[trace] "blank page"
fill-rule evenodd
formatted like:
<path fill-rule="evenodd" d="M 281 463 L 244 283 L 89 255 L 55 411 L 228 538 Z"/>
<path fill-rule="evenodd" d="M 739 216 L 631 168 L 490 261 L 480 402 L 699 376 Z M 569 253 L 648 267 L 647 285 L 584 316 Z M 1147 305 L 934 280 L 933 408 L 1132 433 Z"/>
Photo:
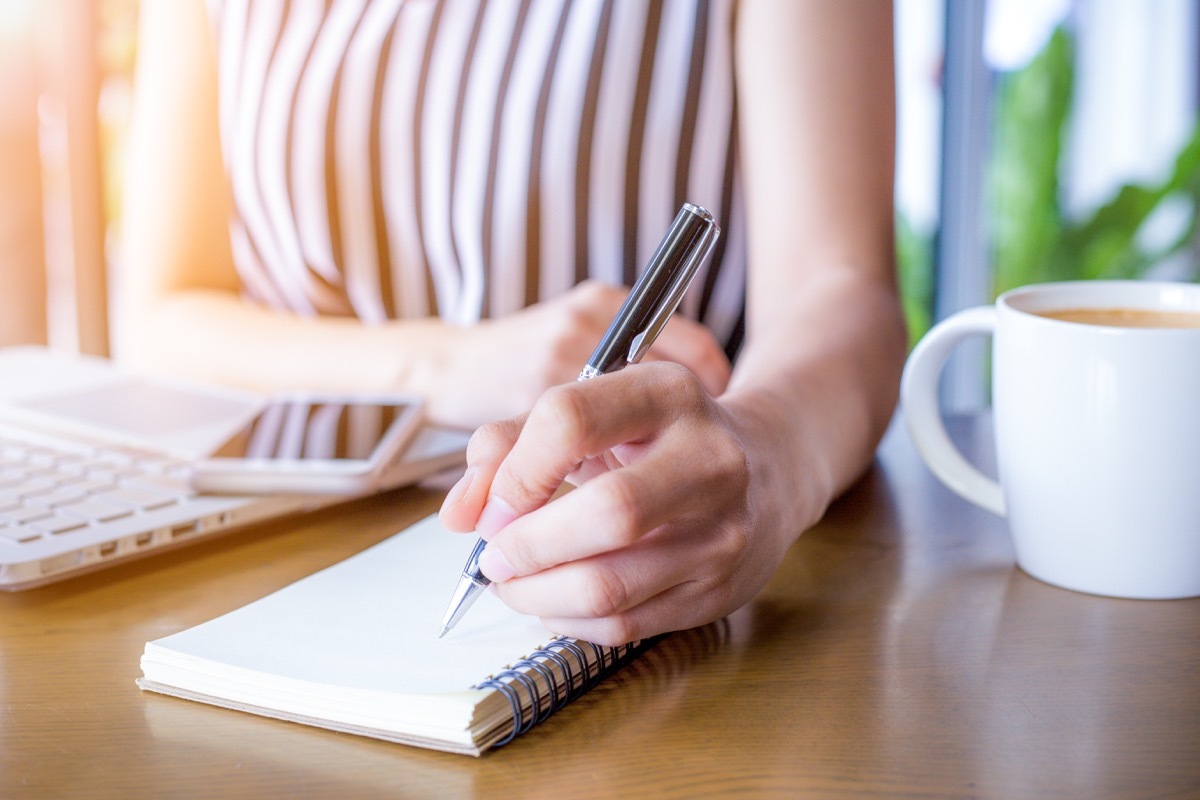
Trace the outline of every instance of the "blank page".
<path fill-rule="evenodd" d="M 513 613 L 490 592 L 484 593 L 463 620 L 441 640 L 437 636 L 445 609 L 476 537 L 446 532 L 433 516 L 361 553 L 222 617 L 151 643 L 146 656 L 163 649 L 204 660 L 277 677 L 351 689 L 408 694 L 460 692 L 515 661 L 552 638 L 536 618 Z"/>

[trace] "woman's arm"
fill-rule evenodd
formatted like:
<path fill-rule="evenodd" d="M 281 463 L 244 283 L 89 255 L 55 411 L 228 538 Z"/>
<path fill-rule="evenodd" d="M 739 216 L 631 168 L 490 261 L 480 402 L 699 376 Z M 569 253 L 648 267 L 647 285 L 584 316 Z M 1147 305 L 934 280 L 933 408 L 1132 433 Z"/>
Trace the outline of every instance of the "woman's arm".
<path fill-rule="evenodd" d="M 142 4 L 136 101 L 128 151 L 121 285 L 116 328 L 116 353 L 124 361 L 149 370 L 266 391 L 292 388 L 416 392 L 426 397 L 431 418 L 445 424 L 468 426 L 526 411 L 544 388 L 573 379 L 626 295 L 623 289 L 586 284 L 558 299 L 501 319 L 466 328 L 449 326 L 436 319 L 408 320 L 368 326 L 350 318 L 297 316 L 260 307 L 243 299 L 232 257 L 228 225 L 232 203 L 219 140 L 217 67 L 204 0 L 147 0 Z M 697 323 L 674 321 L 654 355 L 686 362 L 702 375 L 711 392 L 722 391 L 730 369 L 715 339 Z"/>
<path fill-rule="evenodd" d="M 831 3 L 820 0 L 745 0 L 738 19 L 737 61 L 742 161 L 746 185 L 750 259 L 746 344 L 724 403 L 749 415 L 769 430 L 788 431 L 770 462 L 804 470 L 783 478 L 788 485 L 809 487 L 813 492 L 794 519 L 806 525 L 866 467 L 894 409 L 907 340 L 895 279 L 893 228 L 894 120 L 893 36 L 891 3 L 886 0 L 853 0 Z"/>
<path fill-rule="evenodd" d="M 746 603 L 772 575 L 787 547 L 822 515 L 830 502 L 866 467 L 893 409 L 907 341 L 893 275 L 892 192 L 894 115 L 890 0 L 744 0 L 739 7 L 736 64 L 749 242 L 747 339 L 727 392 L 714 401 L 686 369 L 651 363 L 545 393 L 528 416 L 481 428 L 471 442 L 468 472 L 443 505 L 442 519 L 451 529 L 476 530 L 490 541 L 481 565 L 508 605 L 541 616 L 551 629 L 609 645 L 711 621 Z M 565 478 L 582 485 L 549 503 Z"/>
<path fill-rule="evenodd" d="M 222 158 L 218 128 L 217 71 L 209 18 L 203 0 L 149 0 L 142 4 L 135 101 L 126 165 L 123 254 L 116 351 L 121 359 L 150 369 L 262 389 L 293 387 L 385 389 L 412 384 L 411 364 L 397 358 L 406 337 L 385 327 L 370 329 L 348 319 L 303 319 L 253 306 L 240 297 L 240 283 L 234 267 L 228 226 L 233 204 Z"/>

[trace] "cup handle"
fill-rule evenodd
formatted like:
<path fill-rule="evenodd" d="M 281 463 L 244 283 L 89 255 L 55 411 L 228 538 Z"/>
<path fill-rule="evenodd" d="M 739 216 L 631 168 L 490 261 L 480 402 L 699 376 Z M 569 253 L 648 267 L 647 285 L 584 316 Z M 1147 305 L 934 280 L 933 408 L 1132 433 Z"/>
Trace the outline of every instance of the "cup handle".
<path fill-rule="evenodd" d="M 995 328 L 996 312 L 993 306 L 982 306 L 959 312 L 937 324 L 915 347 L 905 365 L 901 387 L 902 412 L 915 448 L 933 473 L 949 488 L 965 499 L 1001 517 L 1006 515 L 1004 496 L 1000 485 L 967 461 L 951 440 L 945 429 L 938 402 L 938 381 L 943 365 L 956 346 L 967 337 L 992 335 Z"/>

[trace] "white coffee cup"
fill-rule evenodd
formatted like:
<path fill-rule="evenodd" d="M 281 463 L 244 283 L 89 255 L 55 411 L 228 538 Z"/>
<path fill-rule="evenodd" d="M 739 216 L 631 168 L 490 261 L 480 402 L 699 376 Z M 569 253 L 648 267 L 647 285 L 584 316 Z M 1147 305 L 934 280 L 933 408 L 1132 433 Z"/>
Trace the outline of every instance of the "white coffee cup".
<path fill-rule="evenodd" d="M 1136 281 L 1081 281 L 1026 286 L 1001 295 L 994 305 L 965 310 L 936 325 L 913 350 L 905 369 L 901 394 L 903 413 L 915 446 L 932 471 L 958 495 L 1008 520 L 1018 565 L 1030 575 L 1054 585 L 1092 594 L 1148 599 L 1200 596 L 1200 327 L 1136 327 L 1066 321 L 1039 315 L 1049 310 L 1118 309 L 1200 315 L 1200 285 Z M 965 459 L 947 436 L 938 404 L 937 381 L 944 362 L 958 343 L 971 336 L 992 335 L 992 407 L 999 482 L 992 480 Z"/>

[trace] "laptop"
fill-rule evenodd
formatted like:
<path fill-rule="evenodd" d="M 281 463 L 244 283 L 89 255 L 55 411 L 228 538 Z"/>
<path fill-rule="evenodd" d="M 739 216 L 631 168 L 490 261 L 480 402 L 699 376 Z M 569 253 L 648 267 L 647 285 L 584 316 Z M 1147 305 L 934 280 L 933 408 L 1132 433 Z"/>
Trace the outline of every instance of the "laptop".
<path fill-rule="evenodd" d="M 0 348 L 0 590 L 28 589 L 232 531 L 256 523 L 349 500 L 344 496 L 279 494 L 233 495 L 198 493 L 188 481 L 189 464 L 209 454 L 258 411 L 262 400 L 250 394 L 129 373 L 104 359 L 70 354 L 41 347 Z M 402 487 L 463 465 L 468 433 L 425 425 L 386 475 L 380 489 Z"/>

